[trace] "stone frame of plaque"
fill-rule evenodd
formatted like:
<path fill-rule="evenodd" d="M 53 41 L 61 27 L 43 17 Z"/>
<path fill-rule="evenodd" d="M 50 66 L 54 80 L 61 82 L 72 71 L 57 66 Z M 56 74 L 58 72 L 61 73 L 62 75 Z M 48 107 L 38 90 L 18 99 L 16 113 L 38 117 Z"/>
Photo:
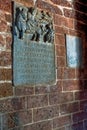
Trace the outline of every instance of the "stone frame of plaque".
<path fill-rule="evenodd" d="M 71 68 L 82 68 L 83 66 L 83 57 L 82 54 L 83 56 L 82 51 L 83 53 L 82 48 L 83 48 L 82 45 L 82 38 L 77 36 L 67 35 L 66 36 L 66 52 L 67 62 L 67 66 Z"/>
<path fill-rule="evenodd" d="M 33 85 L 31 86 L 38 85 L 51 85 L 56 83 L 56 75 L 55 52 L 54 37 L 53 18 L 51 14 L 49 12 L 37 9 L 36 7 L 26 7 L 14 2 L 14 9 L 13 28 L 13 84 L 14 86 L 29 85 Z"/>

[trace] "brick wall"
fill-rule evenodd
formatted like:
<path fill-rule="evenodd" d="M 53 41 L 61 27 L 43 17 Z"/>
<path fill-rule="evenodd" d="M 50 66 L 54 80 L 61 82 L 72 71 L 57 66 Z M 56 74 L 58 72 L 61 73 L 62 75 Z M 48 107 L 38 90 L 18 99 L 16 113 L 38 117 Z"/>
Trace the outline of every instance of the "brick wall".
<path fill-rule="evenodd" d="M 34 87 L 28 86 L 16 87 L 12 86 L 12 0 L 0 0 L 0 130 L 7 130 L 87 130 L 87 89 L 86 91 L 87 85 L 87 69 L 86 71 L 87 64 L 87 60 L 86 55 L 87 51 L 87 47 L 86 43 L 87 39 L 86 35 L 87 27 L 87 1 L 82 2 L 82 0 L 68 0 L 37 0 L 37 7 L 40 9 L 46 10 L 51 12 L 53 16 L 54 20 L 55 36 L 55 43 L 57 71 L 57 84 L 53 86 L 41 86 L 43 87 L 38 86 Z M 82 68 L 72 69 L 66 66 L 66 53 L 65 38 L 65 34 L 69 34 L 75 36 L 80 36 L 83 41 L 83 55 L 84 67 Z M 14 0 L 26 6 L 33 6 L 33 0 Z"/>

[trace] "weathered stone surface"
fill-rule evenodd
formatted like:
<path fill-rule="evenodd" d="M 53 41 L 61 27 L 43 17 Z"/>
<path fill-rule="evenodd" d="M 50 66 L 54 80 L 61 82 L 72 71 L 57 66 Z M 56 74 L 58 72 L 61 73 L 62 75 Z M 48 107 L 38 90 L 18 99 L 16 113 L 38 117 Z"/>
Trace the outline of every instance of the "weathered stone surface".
<path fill-rule="evenodd" d="M 35 8 L 32 7 L 28 9 L 21 6 L 22 10 L 17 6 L 19 5 L 15 5 L 15 9 L 14 26 L 14 46 L 13 59 L 14 57 L 13 66 L 13 81 L 15 86 L 20 85 L 42 85 L 51 84 L 55 83 L 56 76 L 55 67 L 55 56 L 54 37 L 54 33 L 52 19 L 51 14 L 46 11 L 40 11 Z M 16 11 L 19 10 L 19 13 Z M 21 16 L 23 15 L 24 17 Z"/>

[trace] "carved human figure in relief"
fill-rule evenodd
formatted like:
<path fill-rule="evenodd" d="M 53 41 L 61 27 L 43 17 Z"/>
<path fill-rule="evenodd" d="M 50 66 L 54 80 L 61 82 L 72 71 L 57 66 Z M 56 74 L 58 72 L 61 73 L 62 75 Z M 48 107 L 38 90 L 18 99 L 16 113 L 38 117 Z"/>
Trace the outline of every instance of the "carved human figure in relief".
<path fill-rule="evenodd" d="M 31 35 L 32 35 L 30 40 L 36 40 L 36 34 L 37 26 L 37 22 L 35 18 L 36 12 L 37 11 L 32 9 L 32 11 L 29 10 L 27 14 L 26 28 L 26 33 L 30 34 Z"/>
<path fill-rule="evenodd" d="M 29 40 L 36 41 L 36 42 L 53 43 L 54 37 L 54 32 L 52 22 L 52 18 L 50 14 L 48 12 L 44 11 L 40 11 L 35 8 L 31 7 L 32 8 L 25 8 L 19 7 L 19 9 L 18 7 L 16 11 L 15 22 L 15 34 L 17 34 L 17 36 L 21 39 L 23 39 L 25 35 L 24 36 L 25 32 L 27 36 L 28 35 Z"/>
<path fill-rule="evenodd" d="M 41 11 L 39 14 L 38 18 L 39 20 L 38 19 L 39 23 L 39 28 L 37 32 L 39 37 L 38 36 L 39 41 L 44 42 L 53 43 L 54 37 L 54 32 L 52 24 L 52 18 L 49 13 L 45 12 L 46 11 Z"/>
<path fill-rule="evenodd" d="M 45 11 L 41 11 L 42 15 L 42 20 L 48 24 L 48 23 L 52 21 L 52 18 L 49 13 Z"/>
<path fill-rule="evenodd" d="M 27 17 L 26 14 L 26 10 L 25 9 L 20 7 L 19 10 L 18 14 L 17 15 L 16 22 L 16 26 L 18 30 L 19 34 L 19 38 L 22 39 L 24 38 L 24 33 L 26 29 L 26 21 Z"/>
<path fill-rule="evenodd" d="M 44 42 L 44 37 L 46 33 L 46 28 L 44 24 L 42 22 L 41 25 L 40 24 L 37 31 L 38 37 L 38 41 L 40 42 Z"/>
<path fill-rule="evenodd" d="M 51 22 L 50 24 L 46 25 L 47 32 L 45 36 L 45 42 L 52 43 L 53 43 L 54 39 L 54 32 L 53 27 Z"/>

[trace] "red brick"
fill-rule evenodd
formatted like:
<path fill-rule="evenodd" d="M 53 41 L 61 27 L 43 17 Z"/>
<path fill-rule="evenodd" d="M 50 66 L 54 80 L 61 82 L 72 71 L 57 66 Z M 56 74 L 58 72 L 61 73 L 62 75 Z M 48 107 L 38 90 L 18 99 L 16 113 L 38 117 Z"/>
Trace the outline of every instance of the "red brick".
<path fill-rule="evenodd" d="M 87 114 L 83 112 L 79 112 L 74 114 L 73 115 L 73 121 L 74 123 L 79 122 L 84 120 L 86 116 L 87 119 L 86 115 L 87 117 Z"/>
<path fill-rule="evenodd" d="M 0 48 L 4 48 L 3 47 L 5 48 L 6 43 L 6 39 L 4 35 L 0 34 Z"/>
<path fill-rule="evenodd" d="M 7 32 L 7 22 L 2 20 L 0 22 L 0 32 Z"/>
<path fill-rule="evenodd" d="M 67 127 L 66 125 L 66 130 L 70 130 L 71 128 L 71 126 L 69 124 Z"/>
<path fill-rule="evenodd" d="M 65 17 L 74 18 L 76 18 L 75 14 L 76 12 L 74 10 L 70 9 L 64 9 L 64 13 Z"/>
<path fill-rule="evenodd" d="M 72 103 L 64 104 L 60 105 L 60 111 L 61 115 L 72 113 L 80 111 L 79 110 L 79 103 L 77 102 Z"/>
<path fill-rule="evenodd" d="M 87 90 L 80 92 L 76 92 L 75 95 L 75 99 L 78 100 L 82 100 L 87 99 Z"/>
<path fill-rule="evenodd" d="M 55 130 L 66 130 L 65 127 L 60 127 L 62 128 L 58 128 Z M 68 130 L 68 129 L 67 128 L 67 130 Z M 69 130 L 70 130 L 70 129 L 69 128 Z"/>
<path fill-rule="evenodd" d="M 7 35 L 6 38 L 6 48 L 11 50 L 12 44 L 12 35 Z"/>
<path fill-rule="evenodd" d="M 4 11 L 6 11 L 10 13 L 11 13 L 11 0 L 1 0 L 0 3 L 0 9 Z"/>
<path fill-rule="evenodd" d="M 74 25 L 74 23 L 73 19 L 63 17 L 63 16 L 58 15 L 54 15 L 54 24 L 60 26 L 67 28 L 65 27 L 73 29 Z"/>
<path fill-rule="evenodd" d="M 29 5 L 33 5 L 33 0 L 21 0 L 22 3 L 24 3 L 24 5 L 29 6 Z M 19 0 L 17 0 L 17 1 L 18 1 Z"/>
<path fill-rule="evenodd" d="M 50 86 L 36 86 L 35 89 L 35 93 L 37 94 L 41 94 L 50 93 Z"/>
<path fill-rule="evenodd" d="M 75 36 L 82 37 L 83 34 L 81 34 L 83 33 L 76 30 L 69 30 L 68 34 L 71 35 Z"/>
<path fill-rule="evenodd" d="M 69 116 L 65 116 L 61 117 L 53 119 L 53 128 L 55 128 L 62 127 L 66 125 L 71 124 L 71 117 Z"/>
<path fill-rule="evenodd" d="M 56 55 L 59 56 L 65 56 L 65 47 L 64 46 L 60 46 L 56 45 Z"/>
<path fill-rule="evenodd" d="M 87 129 L 87 118 L 84 122 L 84 129 Z"/>
<path fill-rule="evenodd" d="M 65 27 L 72 29 L 74 28 L 74 20 L 69 18 L 63 18 L 62 21 L 63 19 L 62 25 Z"/>
<path fill-rule="evenodd" d="M 0 11 L 0 20 L 2 20 L 6 21 L 5 16 L 5 12 L 1 10 Z"/>
<path fill-rule="evenodd" d="M 69 18 L 64 18 L 63 22 L 63 26 L 68 28 L 73 29 L 74 27 L 74 20 Z"/>
<path fill-rule="evenodd" d="M 8 116 L 4 118 L 7 118 L 7 125 L 9 129 L 12 128 L 16 127 L 18 124 L 16 120 L 15 121 L 15 117 L 17 120 L 17 114 L 15 113 L 10 113 L 6 115 Z M 19 120 L 19 119 L 18 118 L 18 120 Z"/>
<path fill-rule="evenodd" d="M 10 69 L 0 69 L 0 80 L 12 80 L 12 70 Z"/>
<path fill-rule="evenodd" d="M 80 80 L 66 80 L 68 81 L 63 81 L 63 91 L 70 91 L 79 90 L 83 90 L 84 89 L 83 84 L 84 83 Z"/>
<path fill-rule="evenodd" d="M 4 51 L 0 53 L 0 66 L 7 66 L 12 64 L 11 59 L 12 61 L 11 56 L 11 52 L 6 52 Z"/>
<path fill-rule="evenodd" d="M 86 6 L 81 4 L 77 2 L 73 2 L 73 7 L 74 5 L 76 19 L 84 22 L 85 24 L 86 22 L 87 15 L 86 17 L 87 10 L 87 7 Z"/>
<path fill-rule="evenodd" d="M 64 103 L 68 102 L 73 101 L 73 93 L 68 92 L 66 93 L 53 93 L 49 95 L 49 101 L 50 105 L 57 104 Z"/>
<path fill-rule="evenodd" d="M 28 124 L 32 122 L 32 110 L 26 110 L 17 112 L 15 113 L 18 115 L 19 121 L 20 122 L 23 124 Z"/>
<path fill-rule="evenodd" d="M 66 63 L 66 58 L 64 57 L 57 57 L 57 67 L 65 67 Z"/>
<path fill-rule="evenodd" d="M 3 83 L 1 84 L 0 85 L 0 97 L 5 97 L 12 96 L 13 95 L 13 91 L 12 84 L 8 83 Z"/>
<path fill-rule="evenodd" d="M 34 96 L 28 96 L 28 108 L 32 108 L 39 107 L 47 106 L 48 104 L 48 96 L 46 95 L 36 95 Z"/>
<path fill-rule="evenodd" d="M 77 2 L 83 5 L 86 5 L 87 7 L 87 2 L 85 0 L 84 2 L 81 0 L 75 0 L 75 2 Z"/>
<path fill-rule="evenodd" d="M 84 64 L 85 69 L 87 66 L 87 61 L 86 56 L 84 56 L 84 61 L 85 59 Z M 85 51 L 85 55 L 86 54 L 87 51 Z M 85 71 L 85 75 L 86 77 L 86 73 Z"/>
<path fill-rule="evenodd" d="M 74 21 L 74 26 L 75 30 L 84 32 L 84 34 L 87 30 L 87 25 L 82 22 L 81 22 L 77 20 Z"/>
<path fill-rule="evenodd" d="M 35 122 L 38 121 L 49 119 L 53 118 L 54 117 L 59 116 L 59 106 L 53 106 L 49 107 L 46 107 L 38 109 L 34 109 L 33 112 L 34 112 L 33 115 L 34 115 L 33 119 Z"/>
<path fill-rule="evenodd" d="M 84 72 L 84 69 L 76 69 L 76 78 L 83 79 L 85 75 L 86 69 Z"/>
<path fill-rule="evenodd" d="M 69 29 L 64 27 L 56 26 L 55 27 L 55 34 L 59 33 L 58 34 L 60 33 L 61 34 L 68 34 L 69 33 Z"/>
<path fill-rule="evenodd" d="M 85 25 L 87 23 L 86 20 L 87 17 L 85 13 L 84 14 L 82 13 L 76 12 L 76 19 L 83 22 Z"/>
<path fill-rule="evenodd" d="M 25 98 L 26 97 L 22 97 L 18 98 L 16 97 L 12 99 L 11 102 L 12 108 L 15 110 L 22 110 L 26 108 L 26 104 L 27 102 Z"/>
<path fill-rule="evenodd" d="M 12 31 L 12 26 L 9 24 L 7 27 L 7 31 L 10 35 Z"/>
<path fill-rule="evenodd" d="M 32 111 L 30 110 L 26 110 L 28 111 L 19 111 L 17 112 L 9 113 L 6 115 L 5 115 L 7 119 L 7 122 L 8 128 L 13 128 L 20 125 L 20 124 L 23 125 L 28 124 L 32 122 Z M 4 125 L 4 124 L 3 123 L 3 125 Z"/>
<path fill-rule="evenodd" d="M 16 96 L 29 95 L 33 95 L 34 93 L 34 87 L 26 86 L 21 85 L 23 86 L 21 87 L 15 87 L 15 94 Z"/>
<path fill-rule="evenodd" d="M 61 45 L 65 45 L 65 35 L 64 34 L 60 35 L 62 34 L 56 34 L 55 37 L 55 44 Z"/>
<path fill-rule="evenodd" d="M 56 14 L 53 15 L 54 20 L 53 18 L 54 22 L 54 24 L 60 26 L 62 26 L 62 23 L 61 23 L 63 19 L 63 16 Z"/>
<path fill-rule="evenodd" d="M 50 121 L 42 121 L 44 122 L 39 122 L 34 124 L 28 125 L 24 127 L 24 130 L 52 130 L 52 122 Z"/>
<path fill-rule="evenodd" d="M 72 125 L 72 129 L 80 130 L 84 130 L 83 123 L 84 122 L 80 122 L 76 123 Z"/>
<path fill-rule="evenodd" d="M 12 15 L 10 14 L 5 14 L 5 18 L 7 22 L 12 23 Z"/>
<path fill-rule="evenodd" d="M 7 112 L 19 110 L 24 110 L 26 107 L 27 102 L 25 98 L 26 97 L 22 97 L 18 98 L 17 97 L 13 98 L 9 98 L 2 100 L 0 100 L 0 112 Z"/>
<path fill-rule="evenodd" d="M 57 71 L 57 79 L 63 79 L 63 73 L 64 69 L 62 68 L 58 68 Z"/>
<path fill-rule="evenodd" d="M 83 71 L 83 78 L 87 79 L 85 78 L 87 78 L 87 70 L 85 68 Z"/>
<path fill-rule="evenodd" d="M 72 7 L 72 3 L 64 0 L 50 0 L 55 4 L 60 5 L 66 7 Z"/>
<path fill-rule="evenodd" d="M 84 2 L 84 5 L 80 3 L 77 2 L 79 1 L 76 1 L 74 2 L 73 3 L 75 10 L 77 10 L 83 13 L 87 13 L 87 8 Z"/>
<path fill-rule="evenodd" d="M 63 79 L 75 79 L 75 69 L 68 68 L 64 68 L 64 69 L 63 73 L 64 71 L 63 75 Z"/>
<path fill-rule="evenodd" d="M 39 0 L 37 2 L 37 6 L 42 9 L 44 9 L 50 12 L 51 13 L 53 13 L 56 14 L 54 13 L 62 15 L 62 11 L 56 6 L 52 4 Z"/>
<path fill-rule="evenodd" d="M 57 92 L 61 92 L 62 90 L 62 81 L 57 81 L 57 82 L 55 86 L 51 86 L 50 89 L 51 94 L 52 93 Z"/>
<path fill-rule="evenodd" d="M 87 99 L 83 101 L 80 101 L 80 110 L 87 112 Z"/>
<path fill-rule="evenodd" d="M 87 80 L 81 80 L 82 82 L 81 81 L 83 88 L 82 90 L 86 90 L 87 89 L 86 85 L 87 87 Z"/>
<path fill-rule="evenodd" d="M 60 92 L 62 89 L 62 83 L 63 82 L 59 81 L 55 84 L 57 85 L 47 86 L 36 86 L 35 89 L 35 93 L 38 94 L 42 94 L 56 92 Z"/>

